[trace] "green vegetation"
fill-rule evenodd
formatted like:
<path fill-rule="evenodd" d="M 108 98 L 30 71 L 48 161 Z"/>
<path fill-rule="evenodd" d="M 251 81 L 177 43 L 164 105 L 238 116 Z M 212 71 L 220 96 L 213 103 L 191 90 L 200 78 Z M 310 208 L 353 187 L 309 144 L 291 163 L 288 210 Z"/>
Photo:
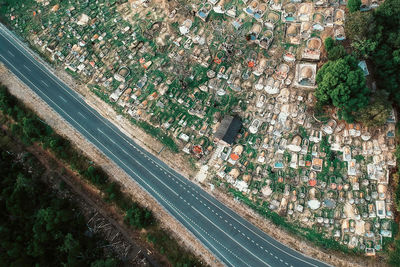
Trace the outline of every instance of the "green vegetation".
<path fill-rule="evenodd" d="M 347 6 L 350 12 L 351 13 L 357 11 L 361 10 L 360 9 L 361 3 L 362 5 L 361 0 L 348 0 Z"/>
<path fill-rule="evenodd" d="M 392 103 L 397 107 L 400 103 L 400 94 L 398 93 L 400 86 L 400 77 L 399 73 L 400 67 L 400 4 L 398 0 L 385 0 L 376 10 L 368 12 L 358 12 L 350 13 L 346 21 L 345 28 L 347 37 L 350 41 L 356 55 L 371 60 L 375 78 L 377 83 L 378 92 L 375 94 L 373 102 L 367 107 L 362 108 L 359 113 L 360 117 L 360 121 L 369 125 L 379 125 L 384 123 Z M 398 236 L 392 245 L 392 249 L 389 254 L 389 263 L 395 266 L 400 266 L 400 237 Z M 392 175 L 395 194 L 395 205 L 398 211 L 400 211 L 400 200 L 399 169 Z M 399 130 L 397 125 L 397 149 L 396 153 L 397 167 L 400 163 Z M 385 96 L 389 93 L 389 97 Z"/>
<path fill-rule="evenodd" d="M 108 244 L 97 235 L 92 236 L 87 234 L 86 222 L 81 213 L 77 212 L 74 204 L 68 200 L 59 197 L 40 179 L 45 170 L 35 157 L 28 153 L 23 154 L 22 160 L 12 150 L 12 140 L 1 144 L 0 163 L 0 204 L 1 208 L 0 219 L 0 261 L 1 266 L 87 266 L 106 266 L 101 263 L 107 262 L 107 266 L 118 266 L 118 260 L 106 256 L 102 247 Z"/>
<path fill-rule="evenodd" d="M 369 102 L 369 93 L 370 91 L 366 84 L 363 72 L 358 66 L 356 58 L 349 55 L 343 58 L 328 62 L 318 71 L 316 79 L 318 86 L 315 93 L 317 99 L 321 105 L 331 104 L 338 108 L 338 117 L 350 122 L 354 120 L 353 113 L 366 106 Z"/>
<path fill-rule="evenodd" d="M 330 37 L 329 37 L 325 39 L 324 43 L 326 51 L 327 51 L 329 61 L 330 60 L 337 60 L 344 57 L 347 54 L 345 49 L 338 41 L 334 40 Z"/>
<path fill-rule="evenodd" d="M 357 120 L 361 122 L 367 126 L 382 126 L 387 120 L 390 114 L 391 108 L 391 104 L 386 95 L 381 94 L 375 96 L 371 101 L 369 105 L 360 109 L 357 113 Z"/>
<path fill-rule="evenodd" d="M 351 40 L 351 46 L 353 50 L 357 57 L 364 58 L 366 59 L 370 57 L 377 46 L 377 42 L 369 38 L 374 31 L 376 26 L 374 17 L 372 12 L 364 12 L 358 11 L 353 13 L 350 13 L 346 19 L 345 27 L 345 31 L 347 38 Z"/>
<path fill-rule="evenodd" d="M 396 239 L 393 244 L 394 246 L 394 250 L 390 253 L 389 258 L 389 264 L 393 266 L 400 266 L 400 239 Z"/>
<path fill-rule="evenodd" d="M 258 205 L 252 201 L 246 196 L 242 193 L 232 188 L 229 188 L 229 192 L 239 199 L 245 204 L 254 210 L 264 217 L 272 221 L 276 225 L 291 233 L 306 239 L 323 248 L 341 251 L 347 253 L 352 252 L 356 252 L 356 250 L 349 250 L 349 248 L 332 239 L 325 237 L 323 233 L 317 232 L 316 230 L 303 227 L 287 222 L 286 219 L 275 212 L 271 211 L 267 208 L 268 204 L 264 201 L 263 205 Z"/>
<path fill-rule="evenodd" d="M 146 131 L 146 132 L 154 137 L 166 146 L 172 151 L 174 152 L 178 152 L 179 148 L 171 137 L 165 133 L 159 128 L 151 125 L 145 121 L 137 121 L 136 124 Z"/>
<path fill-rule="evenodd" d="M 368 38 L 377 43 L 375 51 L 371 59 L 374 64 L 375 72 L 375 77 L 377 81 L 378 88 L 381 90 L 385 90 L 391 94 L 391 98 L 396 105 L 400 105 L 400 96 L 399 92 L 400 84 L 400 74 L 399 76 L 400 65 L 400 4 L 398 0 L 387 0 L 378 7 L 377 10 L 373 13 L 376 24 L 372 35 Z"/>
<path fill-rule="evenodd" d="M 135 228 L 145 228 L 148 234 L 156 237 L 157 248 L 164 248 L 160 252 L 166 255 L 168 259 L 173 266 L 199 266 L 201 265 L 193 255 L 181 248 L 175 240 L 169 237 L 167 233 L 156 223 L 150 211 L 142 207 L 127 195 L 123 193 L 118 183 L 112 181 L 102 169 L 93 165 L 91 161 L 83 155 L 65 139 L 57 134 L 46 124 L 30 110 L 25 107 L 13 96 L 8 91 L 6 87 L 0 85 L 0 111 L 9 118 L 9 126 L 14 136 L 18 137 L 24 144 L 29 145 L 33 143 L 41 144 L 44 148 L 48 149 L 60 159 L 67 163 L 74 170 L 104 193 L 105 200 L 116 205 L 125 215 L 125 222 L 129 225 Z M 29 203 L 24 195 L 24 202 Z"/>

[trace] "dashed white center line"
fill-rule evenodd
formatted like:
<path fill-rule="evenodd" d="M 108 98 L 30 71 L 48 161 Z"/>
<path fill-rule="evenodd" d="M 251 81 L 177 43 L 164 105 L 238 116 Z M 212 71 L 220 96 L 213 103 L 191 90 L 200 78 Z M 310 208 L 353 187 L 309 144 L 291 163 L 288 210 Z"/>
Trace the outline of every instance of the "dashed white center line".
<path fill-rule="evenodd" d="M 10 55 L 14 57 L 16 56 L 11 52 L 12 51 L 7 50 Z"/>
<path fill-rule="evenodd" d="M 31 72 L 31 69 L 24 64 L 23 63 L 24 68 L 28 69 L 27 70 Z"/>
<path fill-rule="evenodd" d="M 60 95 L 58 96 L 65 102 L 67 102 L 67 100 Z"/>
<path fill-rule="evenodd" d="M 78 115 L 82 116 L 83 118 L 87 118 L 80 112 L 78 112 Z"/>
<path fill-rule="evenodd" d="M 46 81 L 41 80 L 42 83 L 48 87 L 50 86 L 45 82 Z"/>

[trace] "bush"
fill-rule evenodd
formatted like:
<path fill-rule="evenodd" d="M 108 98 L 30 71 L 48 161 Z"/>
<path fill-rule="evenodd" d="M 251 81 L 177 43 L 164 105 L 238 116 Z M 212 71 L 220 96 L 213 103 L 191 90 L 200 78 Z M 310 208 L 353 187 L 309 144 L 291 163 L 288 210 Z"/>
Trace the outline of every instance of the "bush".
<path fill-rule="evenodd" d="M 153 224 L 154 219 L 151 213 L 148 209 L 144 209 L 140 207 L 135 203 L 127 210 L 125 217 L 124 218 L 125 223 L 136 228 L 142 228 L 147 227 Z"/>
<path fill-rule="evenodd" d="M 346 55 L 346 51 L 344 47 L 336 41 L 334 40 L 330 37 L 326 38 L 324 44 L 328 55 L 328 59 L 331 60 L 336 60 L 342 58 Z"/>
<path fill-rule="evenodd" d="M 348 0 L 347 6 L 350 12 L 351 13 L 357 11 L 361 10 L 360 9 L 361 3 L 362 5 L 361 0 Z"/>
<path fill-rule="evenodd" d="M 314 94 L 321 105 L 331 104 L 338 108 L 338 117 L 350 122 L 354 121 L 353 113 L 358 111 L 369 103 L 369 95 L 370 91 L 366 84 L 365 78 L 362 70 L 358 67 L 357 60 L 352 56 L 346 56 L 346 57 L 333 61 L 328 62 L 317 72 L 316 81 L 318 86 Z"/>

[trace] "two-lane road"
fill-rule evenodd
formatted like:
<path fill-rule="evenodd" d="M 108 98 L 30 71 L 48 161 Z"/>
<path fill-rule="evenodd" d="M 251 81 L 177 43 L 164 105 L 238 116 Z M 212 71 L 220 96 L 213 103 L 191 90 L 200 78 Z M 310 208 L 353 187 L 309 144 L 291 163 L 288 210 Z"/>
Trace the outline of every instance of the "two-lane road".
<path fill-rule="evenodd" d="M 306 256 L 278 242 L 241 217 L 221 203 L 198 186 L 180 175 L 157 158 L 136 144 L 109 121 L 104 118 L 96 111 L 87 105 L 82 98 L 59 79 L 39 61 L 33 58 L 29 49 L 18 39 L 2 25 L 0 25 L 0 60 L 23 82 L 28 86 L 88 140 L 126 172 L 135 181 L 161 204 L 164 208 L 193 234 L 206 247 L 227 266 L 329 266 L 324 263 Z"/>

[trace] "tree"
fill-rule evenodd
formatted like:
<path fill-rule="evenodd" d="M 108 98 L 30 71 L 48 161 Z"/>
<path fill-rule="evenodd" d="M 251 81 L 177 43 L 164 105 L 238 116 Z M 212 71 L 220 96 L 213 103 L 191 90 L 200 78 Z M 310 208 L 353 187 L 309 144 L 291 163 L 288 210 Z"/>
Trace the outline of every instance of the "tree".
<path fill-rule="evenodd" d="M 330 104 L 338 108 L 338 117 L 350 122 L 353 121 L 353 113 L 364 107 L 368 104 L 370 91 L 366 84 L 363 72 L 358 66 L 357 61 L 353 56 L 346 56 L 346 57 L 333 61 L 328 62 L 317 72 L 316 81 L 318 86 L 315 92 L 315 95 L 318 101 L 323 105 Z"/>
<path fill-rule="evenodd" d="M 355 12 L 360 10 L 361 2 L 361 0 L 348 0 L 347 6 L 350 12 L 350 13 Z"/>
<path fill-rule="evenodd" d="M 113 258 L 108 258 L 104 260 L 104 259 L 97 260 L 91 263 L 90 267 L 114 267 L 118 266 L 118 265 L 117 261 Z"/>
<path fill-rule="evenodd" d="M 140 208 L 140 207 L 135 204 L 135 205 L 128 209 L 126 215 L 124 219 L 126 223 L 137 228 L 142 228 L 151 224 L 152 224 L 153 218 L 151 213 L 149 210 Z"/>
<path fill-rule="evenodd" d="M 357 117 L 360 122 L 367 126 L 381 126 L 386 122 L 388 117 L 389 117 L 391 111 L 391 107 L 390 103 L 385 96 L 382 96 L 378 95 L 370 104 L 365 107 L 360 109 L 357 113 Z"/>
<path fill-rule="evenodd" d="M 372 34 L 372 39 L 377 42 L 377 46 L 375 52 L 371 57 L 375 67 L 375 77 L 379 88 L 391 93 L 390 99 L 398 105 L 400 104 L 400 94 L 398 93 L 400 86 L 400 77 L 399 73 L 400 65 L 400 6 L 398 0 L 387 0 L 379 6 L 373 14 L 377 25 L 373 35 Z"/>
<path fill-rule="evenodd" d="M 393 266 L 400 266 L 400 252 L 399 254 L 400 248 L 400 239 L 398 239 L 394 241 L 394 250 L 389 253 L 389 263 Z"/>
<path fill-rule="evenodd" d="M 364 58 L 367 59 L 372 55 L 375 50 L 377 46 L 377 42 L 369 39 L 364 40 L 356 41 L 355 41 L 351 43 L 351 47 L 352 47 L 356 56 L 360 58 Z"/>
<path fill-rule="evenodd" d="M 329 61 L 330 60 L 336 60 L 341 58 L 345 56 L 346 55 L 346 51 L 344 47 L 336 41 L 334 40 L 330 37 L 329 37 L 325 39 L 324 43 L 326 51 L 327 51 Z"/>
<path fill-rule="evenodd" d="M 346 36 L 351 42 L 351 46 L 357 57 L 368 58 L 375 50 L 377 46 L 377 41 L 373 40 L 374 36 L 374 32 L 376 31 L 376 26 L 374 17 L 372 12 L 367 12 L 355 11 L 357 12 L 350 13 L 346 19 L 345 28 Z"/>
<path fill-rule="evenodd" d="M 372 12 L 365 12 L 357 11 L 347 15 L 346 22 L 344 26 L 345 30 L 346 38 L 352 41 L 359 41 L 368 39 L 372 38 L 374 33 L 376 30 L 376 26 L 375 19 Z"/>

